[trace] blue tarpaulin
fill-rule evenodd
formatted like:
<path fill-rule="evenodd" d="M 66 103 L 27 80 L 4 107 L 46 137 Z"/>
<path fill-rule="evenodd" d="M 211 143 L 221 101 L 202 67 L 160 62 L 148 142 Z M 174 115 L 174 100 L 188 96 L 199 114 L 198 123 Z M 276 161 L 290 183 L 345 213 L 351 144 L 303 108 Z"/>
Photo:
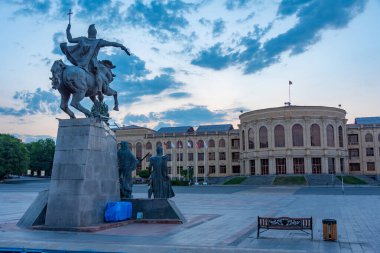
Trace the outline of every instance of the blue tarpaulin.
<path fill-rule="evenodd" d="M 130 219 L 132 215 L 132 203 L 130 202 L 109 202 L 106 207 L 105 216 L 105 221 L 108 222 L 122 221 L 125 220 Z"/>

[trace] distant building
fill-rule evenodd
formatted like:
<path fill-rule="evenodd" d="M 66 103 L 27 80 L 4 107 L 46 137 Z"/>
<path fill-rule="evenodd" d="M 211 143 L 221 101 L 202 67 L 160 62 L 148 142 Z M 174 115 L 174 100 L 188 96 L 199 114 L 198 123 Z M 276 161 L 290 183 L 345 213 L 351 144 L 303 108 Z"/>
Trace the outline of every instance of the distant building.
<path fill-rule="evenodd" d="M 156 131 L 148 128 L 136 126 L 126 126 L 115 130 L 117 141 L 128 141 L 131 145 L 131 150 L 140 160 L 147 154 L 154 155 L 157 145 L 162 145 L 169 160 L 168 166 L 170 178 L 181 178 L 181 171 L 189 169 L 194 170 L 194 175 L 200 182 L 205 178 L 221 177 L 235 175 L 311 174 L 345 173 L 375 175 L 380 172 L 380 117 L 357 118 L 354 124 L 346 125 L 345 110 L 338 108 L 319 106 L 286 106 L 252 111 L 241 114 L 239 128 L 235 130 L 231 124 L 211 125 L 202 125 L 197 128 L 191 126 L 169 127 L 163 127 Z M 148 166 L 148 159 L 144 159 L 137 169 L 136 173 Z"/>
<path fill-rule="evenodd" d="M 348 152 L 349 158 L 349 173 L 354 174 L 379 175 L 380 169 L 380 117 L 368 117 L 364 118 L 356 118 L 354 124 L 348 124 L 347 127 Z"/>
<path fill-rule="evenodd" d="M 118 142 L 123 141 L 128 141 L 131 145 L 132 152 L 140 159 L 148 153 L 154 156 L 156 147 L 161 144 L 164 148 L 164 154 L 168 156 L 169 160 L 168 166 L 169 174 L 172 178 L 181 178 L 181 170 L 185 170 L 189 169 L 194 170 L 194 177 L 197 176 L 198 181 L 203 181 L 204 177 L 216 177 L 232 175 L 239 175 L 243 172 L 240 169 L 240 142 L 239 131 L 234 129 L 231 124 L 224 124 L 222 125 L 210 125 L 200 126 L 195 130 L 192 126 L 169 127 L 162 128 L 157 131 L 142 127 L 134 126 L 128 126 L 115 130 L 116 135 Z M 135 173 L 148 166 L 148 159 L 144 159 Z"/>

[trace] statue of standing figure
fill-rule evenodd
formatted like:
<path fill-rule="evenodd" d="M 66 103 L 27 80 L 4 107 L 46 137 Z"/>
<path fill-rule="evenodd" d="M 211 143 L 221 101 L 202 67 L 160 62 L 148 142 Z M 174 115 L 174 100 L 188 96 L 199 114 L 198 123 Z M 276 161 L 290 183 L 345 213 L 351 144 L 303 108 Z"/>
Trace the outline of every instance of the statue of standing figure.
<path fill-rule="evenodd" d="M 119 172 L 120 182 L 120 197 L 123 198 L 132 198 L 132 185 L 133 187 L 132 171 L 135 170 L 139 162 L 139 160 L 134 156 L 129 148 L 128 144 L 126 141 L 122 141 L 120 145 L 120 148 L 117 153 L 118 159 Z"/>
<path fill-rule="evenodd" d="M 163 156 L 163 150 L 162 146 L 158 145 L 156 149 L 157 155 L 149 158 L 149 169 L 151 173 L 149 180 L 148 198 L 152 198 L 151 197 L 153 193 L 154 198 L 171 198 L 175 196 L 174 192 L 171 186 L 171 182 L 168 174 L 168 170 L 167 163 L 168 159 L 167 156 Z"/>

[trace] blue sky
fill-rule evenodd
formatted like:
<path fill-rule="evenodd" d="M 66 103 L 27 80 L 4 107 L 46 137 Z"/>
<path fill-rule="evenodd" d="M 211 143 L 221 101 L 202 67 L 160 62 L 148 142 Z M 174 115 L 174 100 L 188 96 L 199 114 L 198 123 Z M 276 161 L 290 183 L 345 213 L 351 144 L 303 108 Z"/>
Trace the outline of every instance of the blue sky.
<path fill-rule="evenodd" d="M 380 101 L 378 97 L 380 93 L 379 73 L 380 67 L 380 0 L 275 0 L 271 1 L 255 0 L 141 1 L 98 0 L 5 0 L 0 2 L 0 24 L 2 31 L 0 81 L 2 92 L 0 103 L 0 132 L 33 138 L 55 136 L 57 129 L 57 118 L 69 118 L 59 110 L 59 93 L 51 89 L 50 70 L 53 61 L 64 58 L 58 46 L 60 42 L 66 42 L 65 31 L 68 22 L 67 11 L 71 8 L 73 12 L 71 31 L 74 37 L 86 36 L 88 25 L 95 23 L 99 38 L 122 43 L 132 51 L 131 58 L 118 48 L 103 48 L 98 59 L 110 59 L 117 66 L 114 70 L 116 77 L 111 86 L 118 91 L 121 105 L 119 112 L 111 111 L 111 117 L 119 124 L 134 124 L 157 129 L 162 126 L 193 125 L 225 123 L 231 123 L 237 126 L 240 112 L 265 108 L 283 106 L 288 99 L 288 81 L 292 80 L 291 101 L 293 105 L 317 105 L 337 107 L 340 103 L 347 112 L 348 122 L 353 122 L 354 117 L 379 116 Z M 90 107 L 90 102 L 86 98 L 83 105 Z M 107 102 L 112 109 L 112 99 L 108 97 Z M 84 117 L 80 112 L 75 111 L 77 117 Z"/>

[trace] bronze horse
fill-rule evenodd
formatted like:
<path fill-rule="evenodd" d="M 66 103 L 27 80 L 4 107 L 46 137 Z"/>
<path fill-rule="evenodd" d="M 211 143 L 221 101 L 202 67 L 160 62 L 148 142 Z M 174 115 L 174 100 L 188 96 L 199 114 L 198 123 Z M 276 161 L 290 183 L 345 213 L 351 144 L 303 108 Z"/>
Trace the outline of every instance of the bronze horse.
<path fill-rule="evenodd" d="M 82 68 L 75 66 L 69 66 L 64 64 L 62 60 L 56 60 L 51 68 L 52 76 L 50 79 L 52 80 L 52 89 L 58 89 L 61 95 L 61 101 L 60 108 L 70 116 L 70 118 L 75 118 L 74 113 L 69 109 L 68 104 L 69 100 L 72 94 L 72 99 L 70 105 L 83 113 L 88 117 L 91 117 L 91 112 L 80 104 L 84 97 L 88 97 L 94 102 L 95 106 L 99 106 L 99 101 L 103 102 L 103 95 L 96 97 L 98 94 L 97 90 L 98 90 L 94 74 L 90 73 Z M 115 76 L 110 69 L 115 68 L 109 60 L 99 61 L 99 69 L 102 82 L 102 91 L 104 95 L 110 96 L 114 96 L 114 110 L 118 111 L 118 103 L 117 92 L 111 88 L 109 86 Z"/>

